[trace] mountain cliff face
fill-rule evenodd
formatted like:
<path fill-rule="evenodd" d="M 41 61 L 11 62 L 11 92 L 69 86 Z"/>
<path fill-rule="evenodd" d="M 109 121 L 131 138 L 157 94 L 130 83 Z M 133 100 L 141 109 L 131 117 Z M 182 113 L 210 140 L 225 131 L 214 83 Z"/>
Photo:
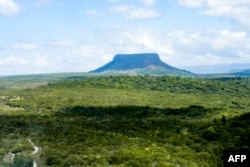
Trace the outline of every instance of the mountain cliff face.
<path fill-rule="evenodd" d="M 146 68 L 148 69 L 153 68 L 151 69 L 158 68 L 159 68 L 167 70 L 178 70 L 178 69 L 167 64 L 161 61 L 157 53 L 145 53 L 141 54 L 116 54 L 112 61 L 101 67 L 95 70 L 91 71 L 92 72 L 96 73 L 108 71 L 120 71 L 138 69 L 142 69 Z"/>

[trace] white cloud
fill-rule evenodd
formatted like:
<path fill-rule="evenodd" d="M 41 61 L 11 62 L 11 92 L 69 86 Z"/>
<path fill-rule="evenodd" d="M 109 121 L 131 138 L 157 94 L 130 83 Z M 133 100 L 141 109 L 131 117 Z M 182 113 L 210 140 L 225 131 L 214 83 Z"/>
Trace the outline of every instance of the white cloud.
<path fill-rule="evenodd" d="M 22 65 L 27 65 L 28 63 L 29 62 L 25 59 L 21 59 L 13 55 L 11 55 L 9 56 L 4 58 L 0 60 L 0 65 L 2 66 L 17 65 L 17 64 Z"/>
<path fill-rule="evenodd" d="M 175 53 L 171 45 L 166 39 L 162 38 L 159 34 L 155 34 L 149 30 L 140 28 L 141 29 L 133 30 L 135 31 L 132 30 L 128 32 L 120 32 L 120 35 L 124 42 L 125 40 L 129 48 L 134 46 L 138 49 L 135 50 L 138 52 L 144 52 L 142 51 L 151 52 L 155 52 L 169 56 Z"/>
<path fill-rule="evenodd" d="M 236 59 L 231 57 L 226 58 L 224 57 L 218 56 L 217 54 L 209 53 L 203 53 L 205 54 L 198 55 L 194 55 L 193 57 L 188 60 L 186 60 L 186 65 L 188 65 L 188 64 L 192 66 L 192 65 L 197 66 L 202 65 L 200 66 L 204 65 L 208 65 L 225 64 L 231 64 L 237 61 L 239 61 L 239 58 Z M 209 64 L 208 62 L 209 60 Z"/>
<path fill-rule="evenodd" d="M 59 48 L 66 47 L 73 47 L 77 42 L 70 40 L 56 40 L 58 41 L 42 42 L 29 42 L 17 43 L 12 46 L 12 49 L 26 51 L 39 50 L 37 49 L 43 50 L 43 49 L 45 50 L 49 48 L 52 49 L 50 48 L 61 47 Z"/>
<path fill-rule="evenodd" d="M 75 42 L 71 40 L 58 40 L 60 41 L 55 41 L 50 43 L 50 45 L 60 47 L 69 47 L 74 46 Z"/>
<path fill-rule="evenodd" d="M 22 50 L 33 50 L 41 48 L 39 47 L 41 46 L 35 43 L 18 43 L 16 44 L 12 47 L 13 49 Z"/>
<path fill-rule="evenodd" d="M 114 3 L 119 1 L 121 0 L 107 0 L 107 2 L 112 3 Z"/>
<path fill-rule="evenodd" d="M 157 0 L 140 0 L 144 5 L 148 7 L 153 6 L 155 5 L 156 1 Z"/>
<path fill-rule="evenodd" d="M 180 5 L 188 7 L 196 8 L 200 7 L 204 5 L 204 1 L 206 0 L 179 0 L 178 3 Z"/>
<path fill-rule="evenodd" d="M 250 26 L 250 18 L 249 20 L 250 12 L 250 1 L 248 0 L 236 0 L 238 1 L 232 0 L 220 0 L 222 1 L 207 0 L 207 4 L 208 8 L 206 12 L 204 12 L 208 15 L 217 16 L 221 16 L 236 20 L 239 22 L 244 25 Z"/>
<path fill-rule="evenodd" d="M 155 52 L 159 54 L 162 60 L 171 65 L 177 66 L 200 65 L 205 65 L 227 63 L 241 63 L 250 61 L 250 49 L 249 51 L 250 43 L 250 38 L 249 34 L 245 31 L 233 31 L 228 29 L 224 29 L 219 31 L 211 29 L 206 30 L 201 32 L 196 31 L 192 32 L 180 31 L 174 31 L 165 33 L 163 32 L 157 32 L 146 29 L 138 28 L 140 29 L 125 29 L 119 28 L 112 31 L 112 34 L 117 37 L 114 41 L 106 41 L 110 45 L 106 47 L 110 50 L 113 50 L 113 53 L 122 53 Z"/>
<path fill-rule="evenodd" d="M 179 0 L 178 3 L 180 5 L 193 8 L 198 8 L 200 7 L 203 11 L 204 9 L 204 14 L 212 16 L 219 16 L 227 18 L 236 20 L 243 25 L 250 26 L 250 21 L 249 17 L 250 13 L 250 1 L 248 0 Z"/>
<path fill-rule="evenodd" d="M 7 56 L 1 55 L 0 66 L 1 75 L 5 72 L 9 74 L 59 72 L 70 72 L 79 71 L 86 72 L 97 68 L 112 60 L 114 55 L 120 53 L 131 53 L 154 52 L 158 53 L 163 61 L 169 64 L 177 67 L 186 66 L 204 65 L 232 63 L 239 63 L 250 62 L 250 36 L 247 31 L 235 31 L 228 29 L 223 29 L 219 31 L 214 29 L 208 29 L 200 32 L 196 31 L 193 32 L 179 31 L 166 32 L 154 31 L 144 28 L 127 28 L 116 26 L 114 28 L 96 32 L 96 37 L 95 41 L 89 43 L 81 41 L 66 40 L 37 42 L 34 43 L 39 45 L 38 49 L 27 42 L 22 45 L 16 46 L 20 50 L 13 51 Z M 8 48 L 3 52 L 6 54 L 10 52 Z"/>
<path fill-rule="evenodd" d="M 234 32 L 227 29 L 225 30 L 223 30 L 217 34 L 217 36 L 214 40 L 213 44 L 215 49 L 217 50 L 222 49 L 229 48 L 233 49 L 234 48 L 238 48 L 243 46 L 248 42 L 246 41 L 248 37 L 247 38 L 247 33 L 244 31 L 238 31 Z"/>
<path fill-rule="evenodd" d="M 50 60 L 48 60 L 45 58 L 41 56 L 37 57 L 33 60 L 35 61 L 33 62 L 36 67 L 41 68 L 46 68 L 51 67 L 52 64 Z"/>
<path fill-rule="evenodd" d="M 91 43 L 87 44 L 83 44 L 79 43 L 79 45 L 77 45 L 74 47 L 68 50 L 68 55 L 66 58 L 69 65 L 73 65 L 74 67 L 74 71 L 90 71 L 101 66 L 109 61 L 113 59 L 112 46 L 110 45 L 106 46 L 105 44 L 99 44 L 101 43 L 95 44 Z M 70 71 L 72 67 L 68 66 L 69 71 Z"/>
<path fill-rule="evenodd" d="M 162 32 L 158 32 L 143 28 L 137 28 L 129 29 L 118 27 L 110 30 L 110 34 L 106 32 L 104 36 L 97 34 L 101 39 L 105 39 L 104 44 L 105 42 L 106 53 L 110 53 L 111 58 L 114 54 L 121 53 L 130 53 L 151 52 L 155 52 L 159 54 L 162 60 L 171 65 L 178 66 L 205 65 L 227 63 L 237 63 L 250 62 L 250 35 L 245 31 L 234 31 L 227 29 L 218 30 L 208 29 L 200 32 L 198 31 L 190 32 L 182 31 Z M 116 38 L 106 38 L 109 36 L 113 36 Z M 106 63 L 104 60 L 102 64 Z"/>
<path fill-rule="evenodd" d="M 115 13 L 120 14 L 127 20 L 142 20 L 156 18 L 161 16 L 163 14 L 158 11 L 154 10 L 150 8 L 146 8 L 136 7 L 135 5 L 129 4 L 131 5 L 123 4 L 111 8 L 110 11 L 111 13 Z"/>
<path fill-rule="evenodd" d="M 54 73 L 57 69 L 57 66 L 50 57 L 46 57 L 38 54 L 32 55 L 27 54 L 23 55 L 16 55 L 12 54 L 4 57 L 0 60 L 0 67 L 1 75 L 12 75 L 25 74 L 44 73 L 50 73 L 48 72 L 54 71 Z"/>
<path fill-rule="evenodd" d="M 241 63 L 245 62 L 250 61 L 250 56 L 241 56 L 244 55 L 250 55 L 250 51 L 249 51 L 248 47 L 250 43 L 250 37 L 246 31 L 234 31 L 226 29 L 221 31 L 209 30 L 201 32 L 194 32 L 190 33 L 186 32 L 176 33 L 173 34 L 168 32 L 167 37 L 171 42 L 174 48 L 174 50 L 178 51 L 178 56 L 182 61 L 178 62 L 178 64 L 182 64 L 184 66 L 188 64 L 193 65 L 203 65 L 227 63 Z M 188 39 L 188 42 L 181 42 L 184 40 Z"/>
<path fill-rule="evenodd" d="M 4 14 L 5 15 L 14 15 L 20 12 L 21 9 L 19 5 L 12 0 L 0 0 L 0 13 Z"/>

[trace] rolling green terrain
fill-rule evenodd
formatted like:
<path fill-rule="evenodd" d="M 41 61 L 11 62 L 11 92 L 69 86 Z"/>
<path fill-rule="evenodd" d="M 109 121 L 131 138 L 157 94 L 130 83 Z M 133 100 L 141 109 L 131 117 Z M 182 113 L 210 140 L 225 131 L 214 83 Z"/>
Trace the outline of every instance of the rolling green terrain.
<path fill-rule="evenodd" d="M 54 80 L 46 85 L 33 88 L 4 90 L 0 91 L 0 166 L 33 166 L 34 161 L 38 166 L 66 167 L 91 166 L 109 166 L 120 167 L 124 166 L 139 167 L 165 167 L 198 167 L 223 166 L 222 157 L 222 151 L 226 149 L 239 150 L 250 150 L 250 79 L 239 78 L 221 79 L 209 79 L 156 76 L 104 76 L 102 77 L 91 77 L 62 80 Z M 36 146 L 38 151 L 33 153 Z M 13 159 L 9 158 L 15 154 Z"/>
<path fill-rule="evenodd" d="M 0 77 L 0 90 L 18 89 L 23 88 L 32 88 L 47 84 L 48 83 L 54 81 L 58 81 L 73 78 L 82 78 L 90 75 L 86 73 L 53 73 L 51 74 L 38 74 L 22 75 L 4 76 Z"/>

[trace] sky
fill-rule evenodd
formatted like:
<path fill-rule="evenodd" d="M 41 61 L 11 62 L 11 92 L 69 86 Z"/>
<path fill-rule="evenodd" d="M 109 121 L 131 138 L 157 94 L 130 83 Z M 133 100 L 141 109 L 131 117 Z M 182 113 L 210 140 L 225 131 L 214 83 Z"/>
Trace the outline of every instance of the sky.
<path fill-rule="evenodd" d="M 112 60 L 115 54 L 152 52 L 158 53 L 162 61 L 170 65 L 180 68 L 192 66 L 196 66 L 239 63 L 250 63 L 250 0 L 69 0 L 0 0 L 0 76 L 8 75 L 68 72 L 87 72 L 95 69 L 103 65 Z"/>

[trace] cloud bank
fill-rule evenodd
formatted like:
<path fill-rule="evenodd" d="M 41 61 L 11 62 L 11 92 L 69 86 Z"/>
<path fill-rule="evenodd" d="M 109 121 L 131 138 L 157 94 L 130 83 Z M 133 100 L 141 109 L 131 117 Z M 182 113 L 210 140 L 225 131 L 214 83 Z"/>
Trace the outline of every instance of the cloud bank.
<path fill-rule="evenodd" d="M 115 6 L 110 9 L 110 13 L 118 14 L 122 15 L 124 19 L 129 20 L 142 20 L 156 18 L 161 16 L 162 14 L 159 12 L 150 8 L 137 7 L 137 6 L 129 4 L 120 4 L 122 5 Z"/>
<path fill-rule="evenodd" d="M 20 12 L 21 9 L 19 5 L 12 0 L 0 0 L 0 13 L 4 15 L 14 15 Z"/>
<path fill-rule="evenodd" d="M 250 26 L 250 21 L 249 17 L 250 15 L 250 1 L 248 0 L 179 0 L 178 3 L 180 5 L 192 8 L 202 8 L 200 9 L 204 11 L 204 14 L 211 16 L 218 16 L 227 18 L 232 19 L 237 21 L 243 25 L 248 26 Z"/>
<path fill-rule="evenodd" d="M 17 51 L 5 55 L 0 61 L 0 68 L 2 75 L 8 73 L 7 68 L 14 74 L 21 73 L 37 73 L 54 71 L 53 72 L 70 72 L 78 71 L 87 72 L 96 68 L 112 60 L 113 56 L 118 53 L 130 53 L 155 52 L 159 54 L 162 60 L 171 65 L 179 67 L 188 66 L 222 64 L 241 63 L 250 62 L 250 35 L 245 31 L 234 31 L 227 29 L 218 30 L 212 29 L 207 29 L 201 32 L 199 31 L 182 31 L 158 32 L 143 28 L 131 29 L 126 29 L 119 27 L 114 27 L 113 29 L 106 32 L 101 31 L 96 34 L 97 38 L 92 43 L 88 42 L 69 40 L 62 40 L 45 42 L 39 42 L 35 43 L 29 42 L 14 44 L 11 48 Z M 114 36 L 114 38 L 105 38 L 109 36 Z M 22 69 L 18 71 L 13 71 L 16 69 Z"/>
<path fill-rule="evenodd" d="M 169 64 L 177 67 L 219 64 L 243 63 L 250 62 L 250 36 L 249 32 L 250 24 L 250 0 L 223 0 L 219 1 L 211 0 L 179 0 L 175 1 L 171 0 L 164 1 L 150 0 L 110 0 L 102 1 L 103 4 L 99 6 L 94 5 L 90 0 L 76 5 L 68 1 L 40 0 L 36 0 L 32 3 L 14 0 L 0 0 L 0 14 L 8 19 L 3 19 L 3 25 L 1 29 L 3 39 L 0 43 L 0 67 L 1 75 L 55 72 L 70 72 L 79 71 L 86 72 L 95 69 L 111 60 L 116 53 L 130 53 L 155 52 L 159 54 L 162 60 Z M 17 15 L 21 10 L 20 6 L 24 6 L 25 10 L 20 17 L 10 17 L 8 16 Z M 183 25 L 190 21 L 191 26 Z M 27 25 L 31 31 L 26 30 Z M 218 17 L 223 23 L 218 22 Z M 193 21 L 193 17 L 198 19 Z M 48 29 L 43 25 L 48 25 Z M 162 5 L 170 5 L 166 7 Z M 67 14 L 64 10 L 68 10 Z"/>

